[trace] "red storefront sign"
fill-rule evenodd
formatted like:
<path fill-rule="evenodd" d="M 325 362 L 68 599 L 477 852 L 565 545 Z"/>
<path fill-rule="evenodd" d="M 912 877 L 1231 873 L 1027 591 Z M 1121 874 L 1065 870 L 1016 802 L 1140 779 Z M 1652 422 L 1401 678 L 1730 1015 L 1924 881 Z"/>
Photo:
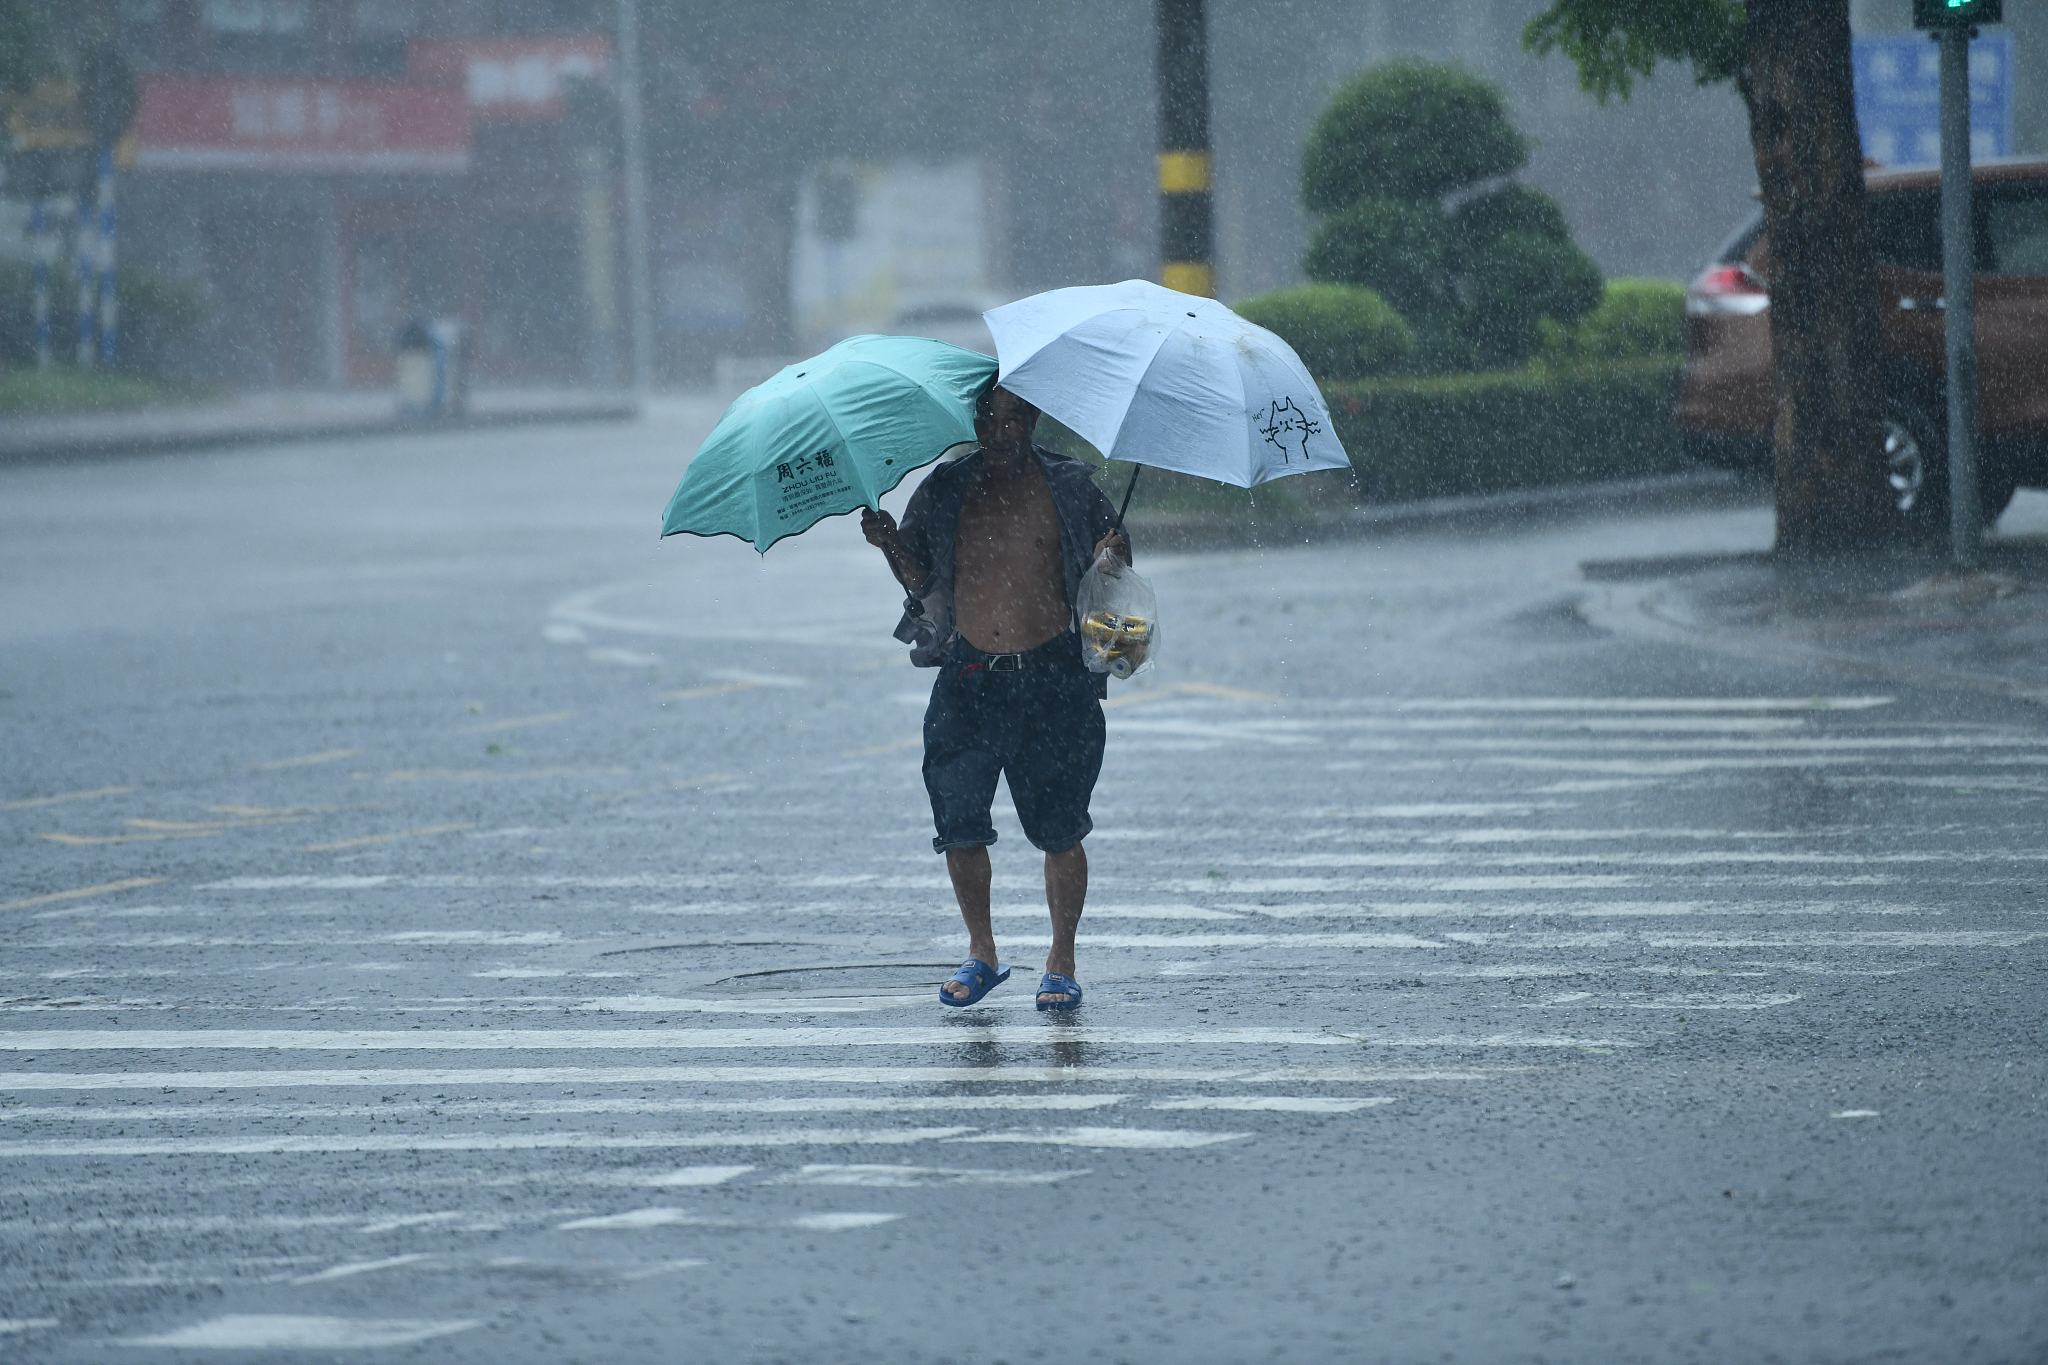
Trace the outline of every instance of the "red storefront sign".
<path fill-rule="evenodd" d="M 611 41 L 600 34 L 550 38 L 486 40 L 416 44 L 410 52 L 409 73 L 415 80 L 459 87 L 480 122 L 555 120 L 562 115 L 564 87 L 575 78 L 602 81 L 608 78 L 611 58 Z"/>
<path fill-rule="evenodd" d="M 354 172 L 463 172 L 469 167 L 470 113 L 460 92 L 422 85 L 340 81 L 150 77 L 143 82 L 136 124 L 138 166 L 145 170 L 232 170 Z"/>

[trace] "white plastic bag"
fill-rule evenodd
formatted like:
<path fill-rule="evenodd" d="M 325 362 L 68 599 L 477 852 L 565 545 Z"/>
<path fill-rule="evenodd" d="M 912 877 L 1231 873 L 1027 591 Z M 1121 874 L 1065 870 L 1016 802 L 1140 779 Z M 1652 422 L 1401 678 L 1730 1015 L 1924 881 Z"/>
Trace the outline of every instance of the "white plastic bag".
<path fill-rule="evenodd" d="M 1099 554 L 1079 584 L 1077 602 L 1084 664 L 1090 671 L 1127 679 L 1152 667 L 1158 646 L 1158 624 L 1155 594 L 1147 581 L 1113 552 L 1106 550 Z"/>

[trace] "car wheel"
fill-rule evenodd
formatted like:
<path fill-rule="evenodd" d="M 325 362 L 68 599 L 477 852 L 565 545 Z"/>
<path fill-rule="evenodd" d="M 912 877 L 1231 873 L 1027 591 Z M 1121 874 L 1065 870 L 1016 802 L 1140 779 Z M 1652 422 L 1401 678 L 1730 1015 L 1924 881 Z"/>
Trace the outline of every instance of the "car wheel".
<path fill-rule="evenodd" d="M 1949 497 L 1946 450 L 1941 431 L 1921 406 L 1895 398 L 1887 401 L 1880 421 L 1887 481 L 1893 509 L 1910 535 L 1931 539 L 1947 533 Z"/>

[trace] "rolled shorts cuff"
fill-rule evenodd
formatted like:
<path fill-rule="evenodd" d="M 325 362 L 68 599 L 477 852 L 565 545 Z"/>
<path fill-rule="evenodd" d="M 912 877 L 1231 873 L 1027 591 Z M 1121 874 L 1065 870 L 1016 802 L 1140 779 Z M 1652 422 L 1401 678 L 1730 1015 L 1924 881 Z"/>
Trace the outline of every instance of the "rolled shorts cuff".
<path fill-rule="evenodd" d="M 1027 833 L 1027 838 L 1035 847 L 1048 854 L 1059 854 L 1068 851 L 1082 843 L 1092 831 L 1093 827 L 1092 817 L 1084 816 L 1081 828 L 1069 838 L 1043 841 L 1033 838 Z"/>
<path fill-rule="evenodd" d="M 935 854 L 943 854 L 953 849 L 986 848 L 997 842 L 998 835 L 992 832 L 985 838 L 962 838 L 948 839 L 942 836 L 934 837 L 932 843 Z"/>

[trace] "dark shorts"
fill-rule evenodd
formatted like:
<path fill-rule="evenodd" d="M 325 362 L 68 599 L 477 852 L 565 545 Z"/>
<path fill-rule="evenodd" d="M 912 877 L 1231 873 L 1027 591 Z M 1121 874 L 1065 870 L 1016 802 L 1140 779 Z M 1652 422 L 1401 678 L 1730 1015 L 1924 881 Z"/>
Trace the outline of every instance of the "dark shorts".
<path fill-rule="evenodd" d="M 1034 666 L 1018 671 L 996 672 L 977 662 L 978 652 L 962 645 L 957 661 L 940 667 L 925 718 L 923 772 L 936 826 L 935 851 L 992 845 L 997 839 L 989 813 L 999 775 L 1005 777 L 1024 833 L 1032 845 L 1051 854 L 1079 845 L 1093 827 L 1088 808 L 1104 752 L 1104 723 L 1096 677 L 1081 666 L 1076 638 L 1068 633 L 1027 656 Z"/>

